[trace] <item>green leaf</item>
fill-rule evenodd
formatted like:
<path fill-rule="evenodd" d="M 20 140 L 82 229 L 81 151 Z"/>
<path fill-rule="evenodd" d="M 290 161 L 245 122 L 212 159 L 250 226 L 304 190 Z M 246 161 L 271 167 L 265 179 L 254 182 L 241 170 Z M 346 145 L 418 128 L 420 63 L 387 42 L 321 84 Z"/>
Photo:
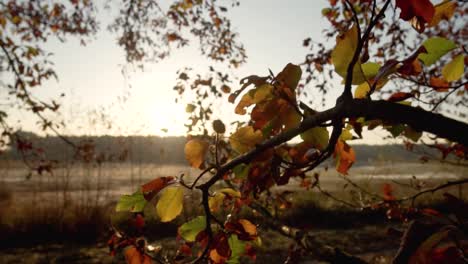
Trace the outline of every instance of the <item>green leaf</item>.
<path fill-rule="evenodd" d="M 456 57 L 449 63 L 443 67 L 442 72 L 442 74 L 445 79 L 446 80 L 450 82 L 459 80 L 462 76 L 464 72 L 464 56 L 465 55 L 461 54 Z"/>
<path fill-rule="evenodd" d="M 180 226 L 178 230 L 179 235 L 186 241 L 190 242 L 194 242 L 198 234 L 205 229 L 206 225 L 206 217 L 204 216 L 198 216 Z"/>
<path fill-rule="evenodd" d="M 236 179 L 244 179 L 247 177 L 250 170 L 251 165 L 250 163 L 247 165 L 242 163 L 233 168 L 233 171 Z"/>
<path fill-rule="evenodd" d="M 329 139 L 329 135 L 328 130 L 324 127 L 315 127 L 308 130 L 301 134 L 300 135 L 301 138 L 306 142 L 310 144 L 311 144 L 318 149 L 323 150 L 328 144 Z"/>
<path fill-rule="evenodd" d="M 182 212 L 183 206 L 183 195 L 184 193 L 182 187 L 168 187 L 162 194 L 156 206 L 156 211 L 162 222 L 167 222 L 171 221 L 175 218 Z"/>
<path fill-rule="evenodd" d="M 137 212 L 142 212 L 147 202 L 143 195 L 143 194 L 140 190 L 130 195 L 125 195 L 121 196 L 116 206 L 116 211 L 118 212 L 124 211 Z"/>
<path fill-rule="evenodd" d="M 358 44 L 358 33 L 357 28 L 358 27 L 354 26 L 342 35 L 337 38 L 336 45 L 332 52 L 331 57 L 336 72 L 342 77 L 346 80 L 347 71 L 348 67 L 351 62 L 356 49 Z M 354 66 L 353 71 L 353 77 L 352 84 L 360 84 L 366 81 L 366 79 L 362 70 L 360 60 L 358 60 Z"/>
<path fill-rule="evenodd" d="M 368 62 L 361 65 L 363 74 L 364 74 L 367 79 L 371 79 L 375 77 L 378 73 L 381 67 L 381 65 L 377 63 L 373 62 Z"/>
<path fill-rule="evenodd" d="M 440 37 L 435 37 L 427 39 L 423 44 L 423 45 L 427 53 L 419 53 L 418 58 L 427 66 L 431 65 L 439 59 L 450 51 L 456 48 L 456 46 L 454 42 L 450 40 Z"/>
<path fill-rule="evenodd" d="M 399 136 L 405 129 L 405 126 L 401 124 L 397 124 L 399 125 L 394 125 L 386 128 L 392 135 L 395 138 Z"/>
<path fill-rule="evenodd" d="M 242 241 L 238 239 L 237 235 L 231 235 L 228 240 L 228 243 L 231 250 L 231 255 L 228 261 L 226 262 L 229 264 L 239 264 L 240 262 L 240 258 L 245 252 L 246 242 Z"/>

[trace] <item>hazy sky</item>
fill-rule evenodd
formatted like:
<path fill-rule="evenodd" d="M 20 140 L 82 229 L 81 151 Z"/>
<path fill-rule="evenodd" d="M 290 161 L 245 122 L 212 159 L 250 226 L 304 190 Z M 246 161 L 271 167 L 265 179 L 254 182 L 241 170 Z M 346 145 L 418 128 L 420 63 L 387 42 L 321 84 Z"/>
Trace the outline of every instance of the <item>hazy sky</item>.
<path fill-rule="evenodd" d="M 125 79 L 121 72 L 122 66 L 125 62 L 123 52 L 116 42 L 116 36 L 105 30 L 105 23 L 111 19 L 110 13 L 100 9 L 104 16 L 102 28 L 95 40 L 82 47 L 77 40 L 70 38 L 65 44 L 54 40 L 46 45 L 46 49 L 54 53 L 53 59 L 59 78 L 59 82 L 52 81 L 39 88 L 36 95 L 41 98 L 56 98 L 62 93 L 66 94 L 61 112 L 68 126 L 63 132 L 67 134 L 131 134 L 184 135 L 186 131 L 184 124 L 187 119 L 185 104 L 175 104 L 176 93 L 172 89 L 176 81 L 176 71 L 184 66 L 188 66 L 203 72 L 213 63 L 201 56 L 195 40 L 190 47 L 178 50 L 174 49 L 170 57 L 156 64 L 148 64 L 144 71 L 131 72 L 129 79 Z M 234 30 L 240 34 L 240 39 L 246 48 L 248 57 L 247 63 L 234 72 L 239 78 L 253 74 L 268 75 L 268 68 L 277 73 L 289 62 L 298 63 L 302 61 L 308 49 L 302 47 L 302 40 L 309 37 L 318 42 L 325 42 L 320 32 L 329 25 L 320 13 L 328 0 L 296 0 L 292 1 L 276 0 L 247 0 L 241 2 L 240 6 L 230 10 L 228 15 L 231 19 Z M 236 118 L 233 113 L 233 105 L 226 102 L 218 102 L 215 106 L 215 116 L 224 120 Z M 88 114 L 89 111 L 104 109 L 113 125 L 111 129 L 96 125 L 92 125 L 95 115 Z M 36 121 L 26 114 L 18 112 L 13 117 L 21 120 L 25 129 L 37 131 Z M 336 95 L 341 91 L 340 81 L 338 77 Z M 168 134 L 163 133 L 160 129 L 168 129 Z M 128 97 L 125 103 L 120 99 Z"/>

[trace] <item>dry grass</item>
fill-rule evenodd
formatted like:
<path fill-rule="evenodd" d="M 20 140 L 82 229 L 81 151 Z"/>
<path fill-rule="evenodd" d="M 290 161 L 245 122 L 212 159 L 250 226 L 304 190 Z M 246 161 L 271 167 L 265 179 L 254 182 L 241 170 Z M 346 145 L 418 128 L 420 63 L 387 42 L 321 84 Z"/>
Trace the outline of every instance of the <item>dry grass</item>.
<path fill-rule="evenodd" d="M 190 179 L 198 172 L 183 166 L 158 166 L 151 164 L 105 164 L 99 167 L 82 165 L 64 166 L 55 170 L 53 175 L 35 175 L 29 180 L 25 180 L 26 170 L 15 162 L 5 167 L 0 167 L 0 233 L 2 237 L 0 245 L 4 248 L 0 254 L 0 259 L 11 259 L 12 263 L 18 263 L 18 258 L 13 257 L 14 254 L 28 254 L 21 247 L 28 247 L 30 263 L 48 263 L 52 262 L 69 263 L 110 263 L 111 259 L 106 256 L 105 243 L 111 222 L 115 225 L 124 224 L 129 214 L 115 214 L 113 210 L 115 203 L 120 195 L 134 192 L 140 184 L 159 176 L 178 176 L 183 173 Z M 389 224 L 382 211 L 369 211 L 363 212 L 347 208 L 314 189 L 310 191 L 300 191 L 287 197 L 296 209 L 280 210 L 277 215 L 290 225 L 311 229 L 315 231 L 335 245 L 348 249 L 359 249 L 353 253 L 382 252 L 395 246 L 385 239 L 383 224 Z M 421 178 L 426 187 L 432 187 L 451 177 L 467 177 L 466 168 L 454 167 L 438 164 L 406 164 L 388 165 L 378 167 L 356 167 L 351 170 L 349 177 L 367 191 L 381 194 L 383 183 L 390 182 L 395 188 L 395 194 L 399 196 L 411 195 L 415 190 L 407 186 L 413 174 Z M 146 232 L 152 242 L 162 243 L 167 253 L 175 250 L 174 240 L 167 238 L 175 236 L 178 225 L 193 217 L 203 213 L 199 201 L 199 193 L 195 192 L 186 197 L 183 214 L 173 223 L 163 225 L 156 217 L 154 207 L 149 206 L 144 210 L 147 222 Z M 366 194 L 348 184 L 332 170 L 322 171 L 320 176 L 323 188 L 339 198 L 349 200 L 359 204 L 371 200 Z M 276 263 L 267 260 L 272 256 L 282 260 L 290 241 L 276 235 L 260 226 L 265 245 L 260 250 L 259 263 Z M 418 202 L 432 205 L 440 200 L 440 194 L 422 196 Z M 461 189 L 453 188 L 449 190 L 453 194 L 468 197 L 468 191 L 464 185 Z M 276 192 L 287 190 L 298 190 L 298 183 L 294 183 L 286 188 L 277 188 Z M 408 175 L 394 183 L 385 175 Z M 370 241 L 381 241 L 378 248 L 370 248 Z M 50 248 L 52 256 L 48 255 L 46 261 L 43 251 Z M 72 250 L 70 244 L 79 244 L 79 250 Z M 435 179 L 436 175 L 444 178 Z M 100 241 L 99 247 L 94 246 Z"/>

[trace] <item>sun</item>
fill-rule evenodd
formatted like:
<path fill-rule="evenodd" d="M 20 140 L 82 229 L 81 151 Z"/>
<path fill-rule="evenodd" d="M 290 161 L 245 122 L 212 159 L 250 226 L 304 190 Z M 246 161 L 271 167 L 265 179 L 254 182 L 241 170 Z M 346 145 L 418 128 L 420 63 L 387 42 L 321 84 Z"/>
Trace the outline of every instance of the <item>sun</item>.
<path fill-rule="evenodd" d="M 182 136 L 186 134 L 186 127 L 183 125 L 186 124 L 188 119 L 188 115 L 185 111 L 184 105 L 166 101 L 167 102 L 155 102 L 155 104 L 151 105 L 147 112 L 148 114 L 149 125 L 148 130 L 149 128 L 148 134 L 154 134 L 160 136 Z"/>

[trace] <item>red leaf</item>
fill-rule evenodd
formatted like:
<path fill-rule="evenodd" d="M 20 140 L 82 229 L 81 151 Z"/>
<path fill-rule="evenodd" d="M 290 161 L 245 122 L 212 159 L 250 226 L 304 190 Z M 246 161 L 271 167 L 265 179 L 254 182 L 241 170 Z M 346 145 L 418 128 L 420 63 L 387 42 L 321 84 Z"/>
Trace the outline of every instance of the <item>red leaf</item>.
<path fill-rule="evenodd" d="M 420 32 L 424 31 L 425 25 L 426 23 L 430 23 L 435 13 L 435 9 L 432 3 L 428 0 L 396 0 L 396 6 L 401 9 L 400 18 L 406 21 L 412 20 L 414 17 L 419 28 L 415 28 Z"/>
<path fill-rule="evenodd" d="M 169 177 L 160 177 L 153 180 L 141 186 L 142 193 L 144 194 L 145 199 L 149 201 L 150 200 L 160 191 L 167 186 L 173 183 L 175 178 L 171 176 L 167 176 Z"/>
<path fill-rule="evenodd" d="M 391 102 L 398 102 L 403 101 L 414 96 L 412 93 L 401 92 L 397 92 L 390 96 L 387 100 Z"/>
<path fill-rule="evenodd" d="M 393 186 L 387 183 L 383 185 L 383 188 L 384 200 L 388 201 L 392 201 L 396 199 L 395 198 L 393 194 Z"/>

